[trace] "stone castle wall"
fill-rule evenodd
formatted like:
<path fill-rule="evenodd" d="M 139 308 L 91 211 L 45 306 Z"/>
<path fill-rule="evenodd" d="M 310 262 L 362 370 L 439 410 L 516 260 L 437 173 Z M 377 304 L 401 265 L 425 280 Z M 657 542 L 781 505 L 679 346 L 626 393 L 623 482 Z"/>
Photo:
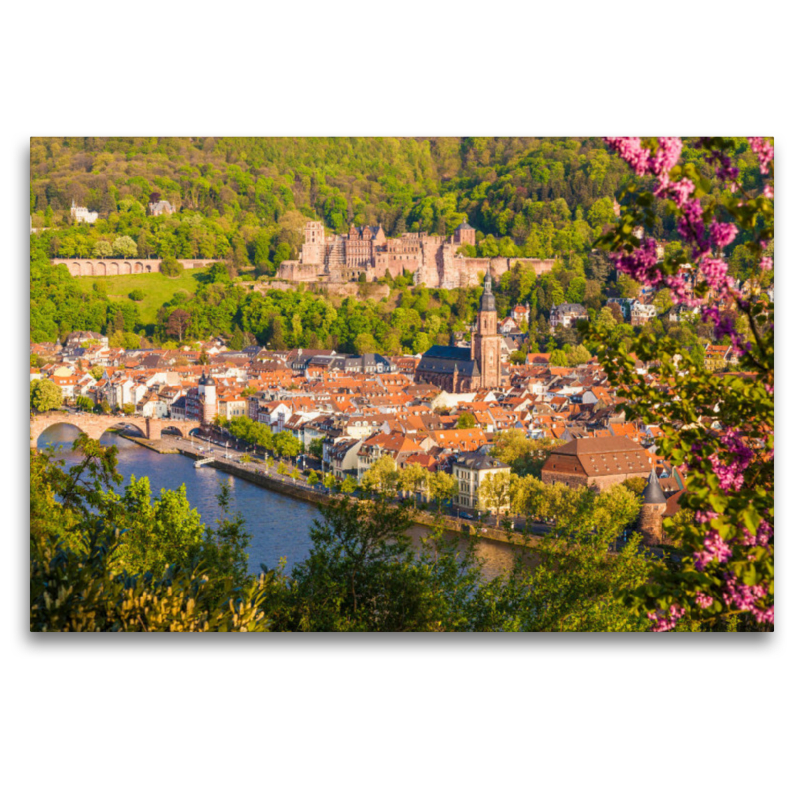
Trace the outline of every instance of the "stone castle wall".
<path fill-rule="evenodd" d="M 58 258 L 51 261 L 54 265 L 63 264 L 68 267 L 70 274 L 74 277 L 97 276 L 111 276 L 131 274 L 143 274 L 160 272 L 161 259 L 68 259 Z M 220 259 L 178 259 L 185 269 L 202 268 L 218 262 Z"/>
<path fill-rule="evenodd" d="M 497 279 L 517 263 L 533 268 L 537 275 L 549 272 L 555 264 L 555 259 L 507 258 L 465 258 L 458 255 L 457 251 L 461 244 L 474 242 L 474 233 L 472 229 L 458 231 L 453 237 L 415 233 L 408 233 L 398 238 L 386 239 L 382 229 L 375 233 L 365 228 L 360 232 L 353 228 L 347 236 L 335 235 L 326 237 L 322 246 L 323 228 L 320 222 L 306 224 L 305 239 L 299 260 L 283 261 L 276 276 L 281 280 L 297 282 L 313 282 L 324 280 L 339 283 L 358 281 L 362 276 L 369 282 L 379 281 L 388 273 L 394 279 L 405 272 L 413 275 L 415 283 L 434 288 L 465 288 L 479 284 L 481 275 L 491 270 L 492 278 Z"/>

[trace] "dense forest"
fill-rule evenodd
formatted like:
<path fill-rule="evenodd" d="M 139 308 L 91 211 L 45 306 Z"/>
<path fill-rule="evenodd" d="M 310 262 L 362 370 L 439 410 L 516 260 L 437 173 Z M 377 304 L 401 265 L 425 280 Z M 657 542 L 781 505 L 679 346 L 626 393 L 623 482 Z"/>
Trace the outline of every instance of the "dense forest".
<path fill-rule="evenodd" d="M 71 202 L 101 213 L 97 225 L 63 231 L 49 241 L 50 256 L 89 256 L 99 240 L 129 236 L 136 242 L 139 257 L 227 258 L 266 269 L 297 251 L 300 217 L 321 218 L 330 230 L 343 232 L 352 224 L 382 224 L 390 236 L 409 230 L 449 235 L 465 216 L 480 233 L 479 254 L 550 258 L 561 255 L 584 261 L 597 227 L 613 220 L 613 199 L 630 176 L 622 162 L 597 138 L 545 139 L 512 137 L 414 138 L 86 138 L 32 138 L 30 204 L 34 228 L 67 225 Z M 737 160 L 745 190 L 760 183 L 756 160 L 744 139 L 737 141 Z M 172 217 L 146 217 L 147 205 L 154 196 L 169 201 L 179 213 Z M 713 173 L 698 152 L 688 151 L 684 158 L 710 177 Z M 658 223 L 654 234 L 668 238 L 671 232 Z"/>
<path fill-rule="evenodd" d="M 31 340 L 49 342 L 75 328 L 99 330 L 127 343 L 143 337 L 154 343 L 170 343 L 169 318 L 178 308 L 190 313 L 187 337 L 197 339 L 220 333 L 273 346 L 329 347 L 344 351 L 418 352 L 472 323 L 479 291 L 411 289 L 408 276 L 393 282 L 391 297 L 379 303 L 362 296 L 342 301 L 310 292 L 252 292 L 252 279 L 273 274 L 280 262 L 298 254 L 304 218 L 321 218 L 330 230 L 343 232 L 352 224 L 382 224 L 391 236 L 410 229 L 449 235 L 466 216 L 476 229 L 476 255 L 558 258 L 554 273 L 537 278 L 531 271 L 515 270 L 502 277 L 498 291 L 501 315 L 515 302 L 530 303 L 538 347 L 574 346 L 574 331 L 561 334 L 565 341 L 554 341 L 545 328 L 552 303 L 581 302 L 598 315 L 607 297 L 633 296 L 638 287 L 625 276 L 617 283 L 606 258 L 593 249 L 596 239 L 614 218 L 613 199 L 631 178 L 626 166 L 597 138 L 551 139 L 521 138 L 86 138 L 33 138 L 31 142 Z M 65 269 L 49 266 L 52 257 L 109 257 L 113 254 L 166 259 L 199 257 L 218 260 L 226 267 L 212 270 L 196 293 L 179 290 L 159 308 L 156 323 L 142 321 L 136 298 L 110 297 L 109 282 L 75 281 Z M 757 162 L 744 139 L 734 141 L 744 189 L 761 184 Z M 751 272 L 753 258 L 737 239 L 731 247 L 731 271 L 742 278 Z M 72 202 L 101 213 L 95 225 L 72 223 L 69 212 Z M 668 214 L 657 213 L 654 233 L 676 248 Z M 157 198 L 170 201 L 176 214 L 149 217 L 147 204 Z M 690 150 L 684 156 L 701 174 L 714 173 L 698 152 Z M 659 319 L 653 323 L 657 336 L 670 332 Z M 689 329 L 682 336 L 687 347 L 697 344 Z"/>

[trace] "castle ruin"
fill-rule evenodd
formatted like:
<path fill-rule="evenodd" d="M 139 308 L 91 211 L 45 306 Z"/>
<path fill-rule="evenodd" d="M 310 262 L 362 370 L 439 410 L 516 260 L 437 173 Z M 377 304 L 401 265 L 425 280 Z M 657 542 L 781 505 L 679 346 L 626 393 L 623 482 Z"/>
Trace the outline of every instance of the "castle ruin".
<path fill-rule="evenodd" d="M 479 273 L 490 275 L 496 280 L 518 262 L 535 270 L 537 275 L 550 271 L 556 263 L 554 259 L 508 258 L 469 258 L 457 252 L 464 245 L 475 245 L 475 231 L 465 220 L 450 237 L 420 233 L 405 233 L 397 238 L 387 238 L 381 225 L 358 227 L 352 226 L 347 234 L 326 235 L 323 224 L 318 221 L 308 221 L 305 226 L 305 238 L 299 259 L 281 262 L 277 275 L 279 279 L 294 282 L 317 282 L 344 283 L 362 280 L 375 283 L 386 275 L 396 278 L 406 272 L 413 274 L 415 284 L 423 284 L 432 288 L 463 288 L 479 285 Z"/>

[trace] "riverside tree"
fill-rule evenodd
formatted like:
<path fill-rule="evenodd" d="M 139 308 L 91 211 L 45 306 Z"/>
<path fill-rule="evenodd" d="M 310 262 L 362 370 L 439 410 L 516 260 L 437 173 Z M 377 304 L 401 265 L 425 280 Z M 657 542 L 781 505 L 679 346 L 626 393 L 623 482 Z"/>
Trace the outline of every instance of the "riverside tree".
<path fill-rule="evenodd" d="M 30 408 L 35 411 L 41 413 L 60 408 L 63 403 L 62 391 L 52 381 L 45 379 L 37 379 L 30 382 Z"/>

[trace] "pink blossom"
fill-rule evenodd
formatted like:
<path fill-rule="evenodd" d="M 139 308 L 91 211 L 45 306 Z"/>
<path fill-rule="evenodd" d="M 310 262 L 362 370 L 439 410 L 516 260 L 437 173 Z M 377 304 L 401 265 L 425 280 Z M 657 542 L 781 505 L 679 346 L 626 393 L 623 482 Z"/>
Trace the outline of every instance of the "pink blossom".
<path fill-rule="evenodd" d="M 640 137 L 606 137 L 605 141 L 632 167 L 637 175 L 642 176 L 648 173 L 652 174 L 665 180 L 670 170 L 677 164 L 682 148 L 682 141 L 680 137 L 658 137 L 658 146 L 654 152 L 642 146 Z"/>
<path fill-rule="evenodd" d="M 770 523 L 763 519 L 757 530 L 756 543 L 760 546 L 764 547 L 768 545 L 774 534 L 774 531 Z"/>
<path fill-rule="evenodd" d="M 695 560 L 695 568 L 702 572 L 709 563 L 715 560 L 722 564 L 726 563 L 732 555 L 732 551 L 730 547 L 717 532 L 713 532 L 704 539 L 704 551 L 694 552 Z"/>
<path fill-rule="evenodd" d="M 747 137 L 752 150 L 758 157 L 761 174 L 768 175 L 770 171 L 770 166 L 774 159 L 774 147 L 763 137 Z"/>
<path fill-rule="evenodd" d="M 678 230 L 682 237 L 693 246 L 694 256 L 703 255 L 709 251 L 710 247 L 706 234 L 704 222 L 702 216 L 703 210 L 699 202 L 695 199 L 687 202 L 683 207 L 683 214 L 679 219 L 677 225 Z"/>
<path fill-rule="evenodd" d="M 763 256 L 760 260 L 759 267 L 764 273 L 773 269 L 773 259 L 768 256 Z"/>
<path fill-rule="evenodd" d="M 713 599 L 707 595 L 702 593 L 698 593 L 695 597 L 695 601 L 698 606 L 704 609 L 710 607 L 713 603 Z"/>
<path fill-rule="evenodd" d="M 681 208 L 685 205 L 689 198 L 695 190 L 695 186 L 694 182 L 687 178 L 682 178 L 680 181 L 672 182 L 667 179 L 662 180 L 658 188 L 655 193 L 657 196 L 672 200 Z"/>
<path fill-rule="evenodd" d="M 697 511 L 694 516 L 697 523 L 703 524 L 709 522 L 714 519 L 719 517 L 719 513 L 713 511 L 706 510 L 702 511 Z"/>
<path fill-rule="evenodd" d="M 651 628 L 651 632 L 664 632 L 674 629 L 677 622 L 685 613 L 685 609 L 672 604 L 668 613 L 659 615 L 651 612 L 646 615 L 655 624 Z"/>
<path fill-rule="evenodd" d="M 648 170 L 648 166 L 650 157 L 650 153 L 647 149 L 642 147 L 640 137 L 606 137 L 605 141 L 633 168 L 635 173 L 640 176 L 644 175 Z"/>
<path fill-rule="evenodd" d="M 657 266 L 658 261 L 657 244 L 653 238 L 645 238 L 641 246 L 629 253 L 622 253 L 610 254 L 617 269 L 631 276 L 638 282 L 648 284 L 658 283 L 661 277 L 661 273 Z"/>
<path fill-rule="evenodd" d="M 704 258 L 699 263 L 699 267 L 703 277 L 712 289 L 718 289 L 728 284 L 726 280 L 728 268 L 727 264 L 723 259 L 709 258 Z"/>
<path fill-rule="evenodd" d="M 764 189 L 763 193 L 764 197 L 770 199 L 774 199 L 774 188 L 772 184 L 767 184 Z"/>
<path fill-rule="evenodd" d="M 765 587 L 761 585 L 750 586 L 738 581 L 733 573 L 726 573 L 725 578 L 725 585 L 723 591 L 723 599 L 726 605 L 739 610 L 751 612 L 758 622 L 774 624 L 774 606 L 763 609 L 755 604 L 766 597 L 767 591 Z"/>
<path fill-rule="evenodd" d="M 712 242 L 715 247 L 722 248 L 731 243 L 735 238 L 738 232 L 737 226 L 732 223 L 722 223 L 714 221 L 709 225 L 709 235 Z"/>

